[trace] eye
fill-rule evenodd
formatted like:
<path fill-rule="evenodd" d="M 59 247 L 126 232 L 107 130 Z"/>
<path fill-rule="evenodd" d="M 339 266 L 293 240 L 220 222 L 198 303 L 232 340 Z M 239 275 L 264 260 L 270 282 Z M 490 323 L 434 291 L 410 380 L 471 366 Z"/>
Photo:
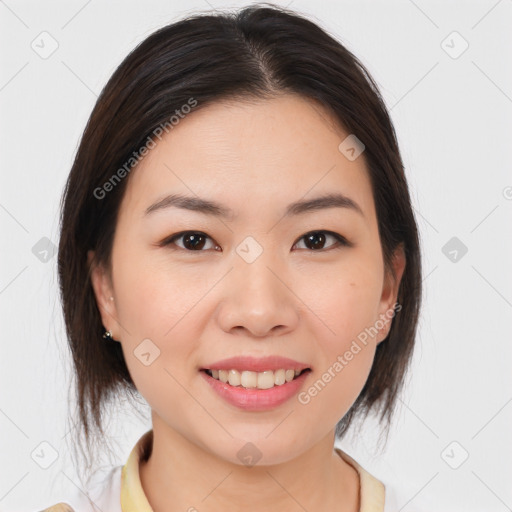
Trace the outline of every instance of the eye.
<path fill-rule="evenodd" d="M 304 240 L 307 249 L 311 249 L 313 251 L 320 251 L 327 250 L 341 246 L 347 246 L 349 247 L 353 245 L 339 234 L 333 232 L 327 231 L 312 231 L 302 236 L 299 240 Z M 328 248 L 323 247 L 326 242 L 326 238 L 330 237 L 336 241 L 327 247 Z M 299 243 L 297 241 L 294 247 Z"/>
<path fill-rule="evenodd" d="M 205 233 L 192 231 L 186 231 L 174 235 L 169 238 L 165 239 L 160 245 L 165 246 L 173 244 L 177 245 L 175 241 L 182 239 L 183 241 L 183 246 L 178 245 L 178 247 L 182 249 L 186 250 L 190 252 L 200 252 L 206 245 L 205 241 L 210 240 L 213 242 L 211 238 L 207 235 Z M 212 249 L 218 247 L 218 245 L 212 244 Z"/>
<path fill-rule="evenodd" d="M 205 249 L 215 249 L 220 248 L 209 236 L 202 232 L 197 231 L 185 231 L 171 236 L 162 241 L 159 245 L 162 246 L 176 245 L 181 249 L 191 252 L 201 252 L 207 244 L 207 240 L 211 240 L 211 246 Z M 323 251 L 335 248 L 341 246 L 351 247 L 353 244 L 349 242 L 342 236 L 332 231 L 313 231 L 305 234 L 299 240 L 304 240 L 306 248 L 312 251 Z M 324 246 L 329 237 L 335 241 L 326 248 Z M 183 240 L 183 246 L 175 243 L 179 240 Z M 296 242 L 293 247 L 297 246 L 299 242 Z"/>

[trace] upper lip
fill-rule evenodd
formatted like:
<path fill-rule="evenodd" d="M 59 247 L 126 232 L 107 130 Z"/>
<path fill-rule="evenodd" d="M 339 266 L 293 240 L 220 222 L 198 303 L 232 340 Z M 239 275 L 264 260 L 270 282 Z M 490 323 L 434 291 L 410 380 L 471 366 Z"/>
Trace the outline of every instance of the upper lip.
<path fill-rule="evenodd" d="M 268 370 L 288 369 L 301 370 L 312 368 L 308 365 L 289 358 L 274 355 L 263 357 L 241 356 L 233 357 L 217 361 L 201 368 L 202 371 L 207 369 L 214 370 L 229 370 L 233 369 L 242 371 L 246 370 L 247 371 L 262 372 Z"/>

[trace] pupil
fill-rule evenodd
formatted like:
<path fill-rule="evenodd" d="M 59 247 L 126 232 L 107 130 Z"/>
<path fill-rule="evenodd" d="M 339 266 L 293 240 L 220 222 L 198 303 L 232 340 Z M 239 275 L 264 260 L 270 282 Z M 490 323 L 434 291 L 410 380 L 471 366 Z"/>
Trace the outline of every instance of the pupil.
<path fill-rule="evenodd" d="M 204 245 L 204 237 L 201 235 L 193 234 L 189 234 L 184 236 L 184 245 L 188 248 L 190 248 L 186 246 L 189 244 L 192 249 L 201 249 Z M 203 239 L 202 241 L 199 239 Z M 190 240 L 190 244 L 189 243 Z"/>
<path fill-rule="evenodd" d="M 308 242 L 312 242 L 312 247 L 307 247 L 316 249 L 320 247 L 321 249 L 325 241 L 325 236 L 324 234 L 320 232 L 315 232 L 317 233 L 312 233 L 306 237 L 307 243 L 306 241 L 306 245 L 308 245 Z"/>

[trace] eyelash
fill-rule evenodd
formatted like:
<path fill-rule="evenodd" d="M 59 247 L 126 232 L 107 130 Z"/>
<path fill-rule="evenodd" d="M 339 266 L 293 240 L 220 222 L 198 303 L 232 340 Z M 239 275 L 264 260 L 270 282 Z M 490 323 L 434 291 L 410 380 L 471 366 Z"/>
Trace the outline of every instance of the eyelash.
<path fill-rule="evenodd" d="M 305 233 L 293 244 L 294 246 L 308 235 L 323 233 L 331 236 L 338 242 L 325 249 L 311 250 L 313 249 L 305 249 L 309 252 L 325 252 L 330 250 L 339 249 L 343 247 L 352 247 L 353 244 L 340 235 L 334 232 L 326 230 L 316 230 Z M 213 241 L 213 239 L 203 232 L 199 231 L 192 231 L 188 230 L 169 236 L 158 245 L 162 247 L 171 245 L 175 245 L 174 242 L 188 234 L 202 235 Z M 205 250 L 199 250 L 195 251 L 176 246 L 180 250 L 191 253 L 196 252 L 205 252 Z"/>

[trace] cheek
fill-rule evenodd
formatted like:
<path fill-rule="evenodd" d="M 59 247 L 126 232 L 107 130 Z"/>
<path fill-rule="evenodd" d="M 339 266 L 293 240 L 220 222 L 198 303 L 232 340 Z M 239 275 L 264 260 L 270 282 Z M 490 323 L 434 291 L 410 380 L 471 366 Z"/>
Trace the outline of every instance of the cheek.
<path fill-rule="evenodd" d="M 172 263 L 170 259 L 161 258 L 153 259 L 143 250 L 135 248 L 126 252 L 128 257 L 119 258 L 114 271 L 114 282 L 120 299 L 117 311 L 120 321 L 126 323 L 126 330 L 130 333 L 128 337 L 134 340 L 141 338 L 153 338 L 161 342 L 172 339 L 175 332 L 179 329 L 183 329 L 186 323 L 182 321 L 206 293 L 208 283 L 202 271 L 198 268 L 190 267 L 184 272 L 183 267 Z"/>
<path fill-rule="evenodd" d="M 307 412 L 306 419 L 322 417 L 326 419 L 326 424 L 334 425 L 346 414 L 361 392 L 371 370 L 375 354 L 376 344 L 368 330 L 374 321 L 374 309 L 371 302 L 376 294 L 351 280 L 347 284 L 322 290 L 328 294 L 324 307 L 314 311 L 330 329 L 322 326 L 316 334 L 315 339 L 317 346 L 318 363 L 312 378 L 299 401 Z"/>
<path fill-rule="evenodd" d="M 316 271 L 302 274 L 308 275 L 307 283 L 303 276 L 295 282 L 300 284 L 297 294 L 322 323 L 319 331 L 325 352 L 330 354 L 343 352 L 349 348 L 352 340 L 368 330 L 376 321 L 382 288 L 382 277 L 379 262 L 374 257 L 354 252 L 352 256 L 343 260 L 340 264 L 322 269 L 318 267 Z M 316 282 L 316 286 L 311 285 Z"/>
<path fill-rule="evenodd" d="M 177 406 L 184 389 L 178 384 L 189 381 L 191 368 L 185 363 L 195 361 L 193 356 L 200 338 L 201 320 L 195 312 L 208 288 L 212 286 L 199 272 L 186 272 L 152 262 L 133 250 L 125 252 L 128 256 L 124 258 L 118 258 L 114 267 L 114 283 L 119 300 L 117 306 L 117 317 L 123 328 L 122 345 L 127 366 L 137 388 L 152 406 L 162 400 L 168 403 L 173 402 Z"/>
<path fill-rule="evenodd" d="M 131 269 L 119 267 L 119 288 L 123 294 L 122 304 L 118 311 L 118 316 L 129 332 L 122 340 L 123 351 L 128 369 L 137 389 L 146 400 L 152 409 L 164 415 L 166 411 L 182 411 L 195 405 L 186 390 L 191 376 L 191 363 L 195 362 L 194 355 L 198 345 L 200 325 L 194 307 L 201 299 L 205 292 L 196 287 L 194 281 L 186 278 L 183 273 L 165 272 L 135 264 Z"/>
<path fill-rule="evenodd" d="M 319 414 L 329 414 L 331 422 L 336 422 L 346 413 L 362 390 L 371 369 L 375 353 L 376 344 L 373 337 L 376 333 L 370 329 L 375 323 L 381 291 L 381 278 L 379 262 L 373 258 L 358 254 L 335 269 L 326 270 L 323 275 L 317 272 L 313 275 L 309 274 L 311 282 L 323 283 L 321 287 L 307 287 L 303 284 L 301 295 L 308 306 L 321 321 L 315 329 L 315 337 L 320 361 L 314 379 L 308 387 L 301 403 L 310 409 L 312 416 Z"/>

